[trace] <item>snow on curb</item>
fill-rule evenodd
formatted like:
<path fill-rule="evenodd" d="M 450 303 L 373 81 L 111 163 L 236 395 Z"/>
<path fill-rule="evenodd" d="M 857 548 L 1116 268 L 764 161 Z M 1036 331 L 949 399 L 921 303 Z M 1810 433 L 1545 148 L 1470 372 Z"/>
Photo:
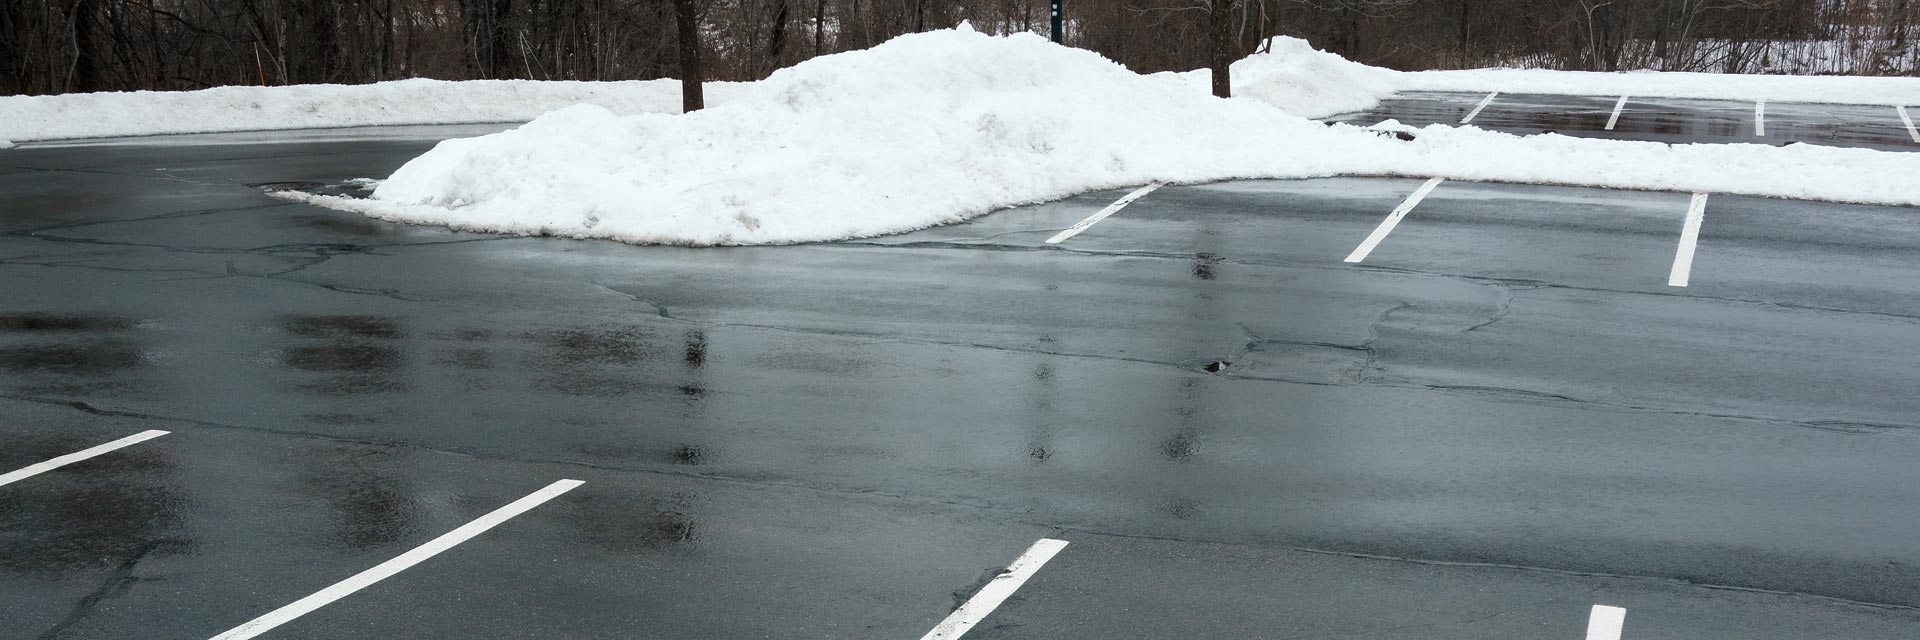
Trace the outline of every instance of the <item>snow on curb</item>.
<path fill-rule="evenodd" d="M 545 112 L 577 104 L 594 104 L 621 113 L 679 113 L 680 105 L 679 83 L 672 80 L 607 82 L 537 81 L 448 81 L 413 79 L 362 85 L 302 85 L 279 87 L 234 86 L 183 92 L 122 92 L 0 97 L 0 140 L 29 141 L 148 135 L 371 126 L 526 122 Z M 738 83 L 708 83 L 709 101 L 721 102 L 737 91 Z"/>
<path fill-rule="evenodd" d="M 965 28 L 905 36 L 868 50 L 823 57 L 777 73 L 726 103 L 691 115 L 621 115 L 590 105 L 551 112 L 518 129 L 476 138 L 447 141 L 402 167 L 366 200 L 311 196 L 312 201 L 386 219 L 476 231 L 686 245 L 768 244 L 834 240 L 896 233 L 960 221 L 1005 207 L 1150 182 L 1193 183 L 1242 178 L 1299 178 L 1339 175 L 1384 175 L 1743 194 L 1879 204 L 1920 205 L 1909 178 L 1920 173 L 1920 155 L 1808 146 L 1685 145 L 1506 134 L 1434 125 L 1408 143 L 1378 130 L 1322 125 L 1257 100 L 1218 100 L 1186 83 L 1135 74 L 1089 51 L 1059 47 L 1033 35 L 986 36 Z"/>

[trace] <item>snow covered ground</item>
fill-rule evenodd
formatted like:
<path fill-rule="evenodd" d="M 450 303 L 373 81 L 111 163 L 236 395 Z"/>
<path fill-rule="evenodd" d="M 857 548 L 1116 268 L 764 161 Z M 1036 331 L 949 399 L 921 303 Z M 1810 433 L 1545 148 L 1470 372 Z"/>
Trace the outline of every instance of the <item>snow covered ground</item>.
<path fill-rule="evenodd" d="M 680 84 L 674 80 L 612 82 L 520 81 L 446 81 L 414 79 L 363 85 L 306 85 L 282 87 L 226 87 L 186 92 L 126 92 L 0 97 L 0 141 L 29 141 L 145 135 L 369 126 L 524 122 L 550 111 L 578 104 L 595 104 L 619 113 L 680 112 Z M 722 102 L 739 91 L 739 83 L 708 83 L 705 90 L 710 105 Z"/>
<path fill-rule="evenodd" d="M 1470 128 L 1427 126 L 1410 143 L 1376 130 L 1321 124 L 1257 99 L 1216 100 L 1182 76 L 1141 76 L 1088 51 L 1059 47 L 1033 35 L 987 36 L 964 28 L 902 37 L 871 49 L 820 58 L 777 73 L 716 107 L 688 115 L 621 115 L 590 105 L 552 112 L 514 131 L 444 143 L 399 169 L 367 199 L 290 195 L 384 219 L 490 232 L 694 245 L 788 243 L 880 235 L 951 223 L 1014 205 L 1145 183 L 1192 183 L 1241 178 L 1296 178 L 1341 175 L 1384 175 L 1740 194 L 1920 206 L 1911 176 L 1920 174 L 1920 155 L 1810 146 L 1680 145 L 1543 136 L 1522 137 Z M 1351 104 L 1362 92 L 1341 92 L 1304 80 L 1293 99 L 1297 109 Z M 1351 63 L 1324 59 L 1294 65 L 1314 74 Z M 1283 64 L 1264 89 L 1286 98 Z"/>
<path fill-rule="evenodd" d="M 0 97 L 0 149 L 9 140 L 16 142 L 147 135 L 368 126 L 525 122 L 547 112 L 579 104 L 593 104 L 621 114 L 679 113 L 679 85 L 673 80 L 617 82 L 512 81 L 442 81 L 418 79 L 363 85 L 308 85 L 281 87 L 227 87 L 187 92 L 134 92 Z M 1366 66 L 1315 50 L 1301 39 L 1274 38 L 1269 50 L 1234 63 L 1235 95 L 1263 101 L 1305 118 L 1363 111 L 1398 92 L 1449 91 L 1686 98 L 1920 106 L 1920 78 L 1751 76 L 1687 73 L 1632 72 L 1619 74 L 1505 69 L 1405 73 Z M 723 104 L 747 89 L 748 83 L 708 83 L 706 91 L 709 106 Z M 1205 70 L 1149 76 L 1205 92 L 1209 85 Z"/>

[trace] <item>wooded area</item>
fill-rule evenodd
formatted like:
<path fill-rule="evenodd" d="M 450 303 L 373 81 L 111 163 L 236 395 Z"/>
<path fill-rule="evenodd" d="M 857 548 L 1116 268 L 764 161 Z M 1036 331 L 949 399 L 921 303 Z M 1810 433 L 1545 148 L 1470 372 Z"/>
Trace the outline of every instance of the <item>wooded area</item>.
<path fill-rule="evenodd" d="M 984 32 L 1049 32 L 1049 3 L 1041 0 L 0 0 L 0 95 L 110 90 L 177 90 L 240 84 L 362 83 L 403 78 L 624 80 L 675 77 L 682 57 L 698 58 L 707 80 L 751 80 L 814 56 L 863 48 L 902 34 L 952 26 L 965 19 Z M 1585 70 L 1643 69 L 1920 75 L 1919 0 L 1066 0 L 1066 44 L 1091 49 L 1141 72 L 1194 69 L 1252 52 L 1270 35 L 1298 35 L 1325 49 L 1365 63 L 1404 69 L 1516 65 Z M 699 40 L 696 47 L 676 46 L 681 33 Z"/>

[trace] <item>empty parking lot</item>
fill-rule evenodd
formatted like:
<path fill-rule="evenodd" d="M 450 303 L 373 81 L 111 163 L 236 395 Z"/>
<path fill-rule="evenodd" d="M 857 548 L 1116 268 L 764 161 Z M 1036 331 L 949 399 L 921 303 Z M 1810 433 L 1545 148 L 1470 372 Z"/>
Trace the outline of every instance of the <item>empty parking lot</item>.
<path fill-rule="evenodd" d="M 1920 361 L 1920 230 L 1908 208 L 1380 177 L 1163 186 L 1109 211 L 1129 190 L 1094 193 L 901 236 L 786 247 L 698 249 L 480 235 L 398 225 L 269 198 L 260 186 L 382 176 L 454 130 L 423 129 L 280 141 L 224 136 L 0 151 L 0 504 L 0 636 L 28 638 L 225 637 L 912 638 L 954 630 L 951 614 L 982 594 L 1012 596 L 967 622 L 966 638 L 1610 637 L 1634 638 L 1911 638 L 1920 621 L 1915 363 Z M 1658 105 L 1605 126 L 1617 102 L 1417 96 L 1365 116 L 1477 124 L 1673 141 L 1749 138 L 1915 148 L 1894 113 L 1831 128 L 1776 105 L 1764 124 L 1660 131 Z M 1042 539 L 1068 543 L 1021 570 L 1016 590 L 1002 572 Z"/>

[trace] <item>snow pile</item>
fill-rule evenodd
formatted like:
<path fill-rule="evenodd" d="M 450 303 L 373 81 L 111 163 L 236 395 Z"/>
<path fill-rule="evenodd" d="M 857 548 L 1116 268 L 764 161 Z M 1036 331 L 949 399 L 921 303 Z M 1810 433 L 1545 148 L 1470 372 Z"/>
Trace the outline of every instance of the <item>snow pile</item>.
<path fill-rule="evenodd" d="M 1234 96 L 1266 102 L 1298 116 L 1316 118 L 1370 110 L 1399 89 L 1401 72 L 1364 65 L 1315 49 L 1306 40 L 1284 36 L 1272 38 L 1261 52 L 1232 63 L 1230 75 Z M 1187 83 L 1191 91 L 1210 92 L 1211 74 L 1203 69 L 1189 72 L 1154 74 Z"/>
<path fill-rule="evenodd" d="M 4 139 L 0 139 L 0 150 L 12 149 L 15 145 L 10 141 Z"/>
<path fill-rule="evenodd" d="M 594 104 L 621 113 L 680 112 L 680 85 L 674 80 L 615 82 L 525 81 L 446 81 L 414 79 L 363 85 L 303 85 L 279 87 L 224 87 L 188 92 L 128 92 L 0 97 L 0 140 L 29 141 L 118 136 L 387 125 L 461 124 L 489 122 L 524 122 L 546 112 L 577 104 Z M 709 102 L 721 102 L 737 91 L 736 83 L 709 83 L 706 89 Z"/>
<path fill-rule="evenodd" d="M 1920 175 L 1920 155 L 1805 146 L 1685 145 L 1513 135 L 1435 125 L 1421 130 L 1413 143 L 1350 125 L 1326 126 L 1256 100 L 1219 100 L 1180 82 L 1135 74 L 1091 52 L 1060 47 L 1034 35 L 986 36 L 965 28 L 900 37 L 873 49 L 819 58 L 777 73 L 720 106 L 689 115 L 621 115 L 590 105 L 550 113 L 515 131 L 445 142 L 401 168 L 366 200 L 309 195 L 310 200 L 383 218 L 479 231 L 693 245 L 787 243 L 879 235 L 955 222 L 1004 207 L 1149 182 L 1191 183 L 1239 178 L 1292 178 L 1337 175 L 1390 175 L 1730 193 L 1889 204 L 1920 204 L 1910 176 Z"/>
<path fill-rule="evenodd" d="M 678 81 L 584 82 L 556 81 L 442 81 L 420 79 L 351 86 L 224 87 L 190 92 L 136 92 L 0 97 L 0 140 L 31 141 L 119 136 L 371 126 L 524 122 L 546 112 L 578 104 L 593 104 L 621 114 L 678 113 L 680 102 Z M 1457 91 L 1720 99 L 1920 106 L 1920 78 L 1747 76 L 1689 73 L 1593 73 L 1506 69 L 1402 73 L 1363 65 L 1315 49 L 1297 37 L 1272 39 L 1262 51 L 1233 64 L 1235 96 L 1266 102 L 1298 116 L 1321 117 L 1368 110 L 1380 100 L 1405 91 Z M 1157 74 L 1151 77 L 1201 94 L 1209 91 L 1209 73 L 1202 71 Z M 706 83 L 709 105 L 721 104 L 742 93 L 750 83 Z"/>

